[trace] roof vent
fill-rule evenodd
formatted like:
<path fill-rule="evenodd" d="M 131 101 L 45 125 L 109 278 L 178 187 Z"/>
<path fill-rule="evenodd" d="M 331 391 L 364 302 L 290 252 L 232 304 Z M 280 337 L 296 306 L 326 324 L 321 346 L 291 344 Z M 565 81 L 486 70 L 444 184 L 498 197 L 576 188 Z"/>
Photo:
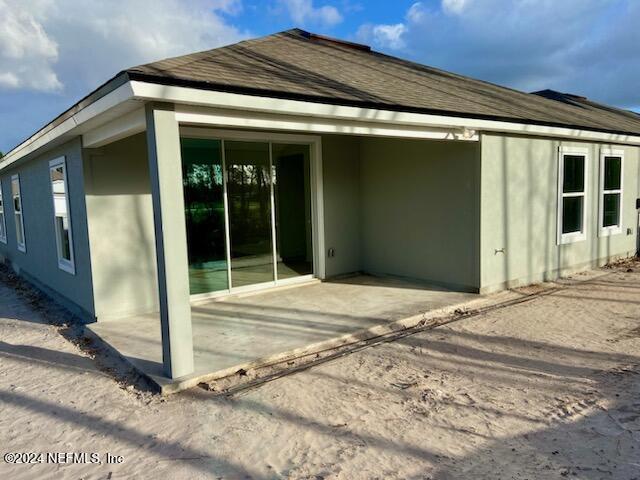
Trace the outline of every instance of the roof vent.
<path fill-rule="evenodd" d="M 569 93 L 563 93 L 549 89 L 544 90 L 532 92 L 532 94 L 544 97 L 550 99 L 558 100 L 561 99 L 567 99 L 581 101 L 587 101 L 588 99 L 587 97 L 573 94 Z"/>
<path fill-rule="evenodd" d="M 564 93 L 565 96 L 575 99 L 580 100 L 588 100 L 588 98 L 584 96 L 577 95 L 569 93 Z"/>
<path fill-rule="evenodd" d="M 350 48 L 361 51 L 367 52 L 371 52 L 371 47 L 367 45 L 348 41 L 343 40 L 323 35 L 306 32 L 304 32 L 306 38 L 316 41 L 321 41 L 335 44 L 344 47 Z"/>

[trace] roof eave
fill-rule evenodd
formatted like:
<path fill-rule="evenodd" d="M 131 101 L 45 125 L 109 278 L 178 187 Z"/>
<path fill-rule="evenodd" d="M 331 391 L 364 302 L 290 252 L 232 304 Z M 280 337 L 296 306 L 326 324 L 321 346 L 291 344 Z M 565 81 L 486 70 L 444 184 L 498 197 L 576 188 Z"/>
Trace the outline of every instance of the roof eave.
<path fill-rule="evenodd" d="M 472 129 L 477 131 L 498 132 L 547 137 L 560 137 L 578 140 L 640 145 L 640 135 L 630 132 L 597 129 L 585 127 L 487 115 L 467 115 L 455 112 L 359 101 L 351 101 L 275 91 L 261 90 L 156 76 L 128 71 L 123 71 L 68 109 L 9 152 L 0 161 L 0 171 L 20 159 L 40 151 L 61 135 L 74 133 L 87 122 L 100 123 L 100 116 L 125 102 L 158 101 L 234 109 L 262 111 L 279 114 L 299 114 L 302 106 L 307 105 L 307 116 L 339 118 L 339 110 L 354 120 L 374 120 L 381 123 L 401 123 L 439 127 Z M 192 95 L 190 101 L 184 95 Z"/>
<path fill-rule="evenodd" d="M 66 134 L 88 121 L 95 118 L 111 108 L 133 98 L 133 91 L 127 74 L 123 71 L 90 93 L 13 148 L 0 159 L 0 170 L 27 156 L 31 156 L 35 151 L 39 151 L 53 141 Z"/>
<path fill-rule="evenodd" d="M 638 133 L 611 129 L 602 129 L 574 124 L 568 124 L 556 122 L 546 122 L 533 119 L 522 119 L 511 117 L 495 115 L 472 114 L 438 109 L 431 109 L 384 103 L 361 101 L 356 101 L 331 97 L 325 97 L 273 90 L 251 88 L 224 84 L 148 74 L 132 71 L 126 71 L 130 80 L 160 85 L 190 88 L 198 90 L 228 93 L 287 100 L 295 100 L 305 102 L 332 105 L 355 107 L 359 108 L 442 116 L 457 118 L 473 119 L 512 123 L 595 132 L 614 135 L 640 136 Z"/>

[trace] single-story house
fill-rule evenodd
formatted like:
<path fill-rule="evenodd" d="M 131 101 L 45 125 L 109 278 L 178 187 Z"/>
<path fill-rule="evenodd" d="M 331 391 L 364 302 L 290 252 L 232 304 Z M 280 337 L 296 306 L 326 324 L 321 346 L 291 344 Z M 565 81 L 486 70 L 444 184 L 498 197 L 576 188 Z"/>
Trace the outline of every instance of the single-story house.
<path fill-rule="evenodd" d="M 206 300 L 274 288 L 295 296 L 294 284 L 335 278 L 356 272 L 409 279 L 463 292 L 485 293 L 545 280 L 635 254 L 637 248 L 640 165 L 640 115 L 556 92 L 525 93 L 378 53 L 365 46 L 295 29 L 215 49 L 125 69 L 12 150 L 0 162 L 0 257 L 24 277 L 89 322 L 106 322 L 155 313 L 162 341 L 162 365 L 167 378 L 179 378 L 194 372 L 192 305 Z"/>

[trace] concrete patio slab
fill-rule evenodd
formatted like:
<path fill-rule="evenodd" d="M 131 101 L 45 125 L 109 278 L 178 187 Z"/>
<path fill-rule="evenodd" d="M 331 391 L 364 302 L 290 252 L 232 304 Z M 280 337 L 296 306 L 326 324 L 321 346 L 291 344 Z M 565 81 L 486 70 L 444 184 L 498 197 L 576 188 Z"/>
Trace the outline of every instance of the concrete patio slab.
<path fill-rule="evenodd" d="M 380 335 L 381 327 L 434 310 L 466 303 L 481 298 L 476 294 L 450 291 L 436 286 L 411 282 L 404 279 L 360 275 L 339 280 L 313 283 L 192 304 L 192 313 L 195 367 L 194 374 L 171 380 L 164 376 L 162 370 L 162 354 L 159 315 L 155 314 L 94 323 L 86 327 L 111 346 L 160 388 L 163 393 L 171 393 L 197 385 L 201 381 L 207 381 L 235 374 L 241 369 L 256 368 Z"/>

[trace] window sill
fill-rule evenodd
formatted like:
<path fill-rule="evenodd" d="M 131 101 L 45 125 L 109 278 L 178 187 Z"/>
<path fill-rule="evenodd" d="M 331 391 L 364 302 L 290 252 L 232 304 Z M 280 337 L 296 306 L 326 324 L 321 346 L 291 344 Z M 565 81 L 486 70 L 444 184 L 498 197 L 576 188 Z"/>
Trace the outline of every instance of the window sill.
<path fill-rule="evenodd" d="M 68 273 L 72 275 L 75 275 L 75 269 L 73 265 L 65 262 L 59 261 L 58 265 L 59 269 Z"/>
<path fill-rule="evenodd" d="M 18 245 L 17 248 L 17 250 L 21 252 L 26 254 L 26 246 L 24 245 Z"/>
<path fill-rule="evenodd" d="M 623 230 L 621 226 L 615 226 L 613 227 L 605 227 L 600 229 L 599 233 L 599 237 L 607 237 L 622 234 Z"/>
<path fill-rule="evenodd" d="M 565 234 L 561 235 L 559 240 L 558 245 L 562 245 L 575 243 L 580 242 L 586 240 L 586 234 L 582 232 L 578 232 L 574 233 Z"/>
<path fill-rule="evenodd" d="M 0 237 L 0 243 L 2 243 L 6 245 L 7 245 L 7 238 L 5 237 Z"/>

